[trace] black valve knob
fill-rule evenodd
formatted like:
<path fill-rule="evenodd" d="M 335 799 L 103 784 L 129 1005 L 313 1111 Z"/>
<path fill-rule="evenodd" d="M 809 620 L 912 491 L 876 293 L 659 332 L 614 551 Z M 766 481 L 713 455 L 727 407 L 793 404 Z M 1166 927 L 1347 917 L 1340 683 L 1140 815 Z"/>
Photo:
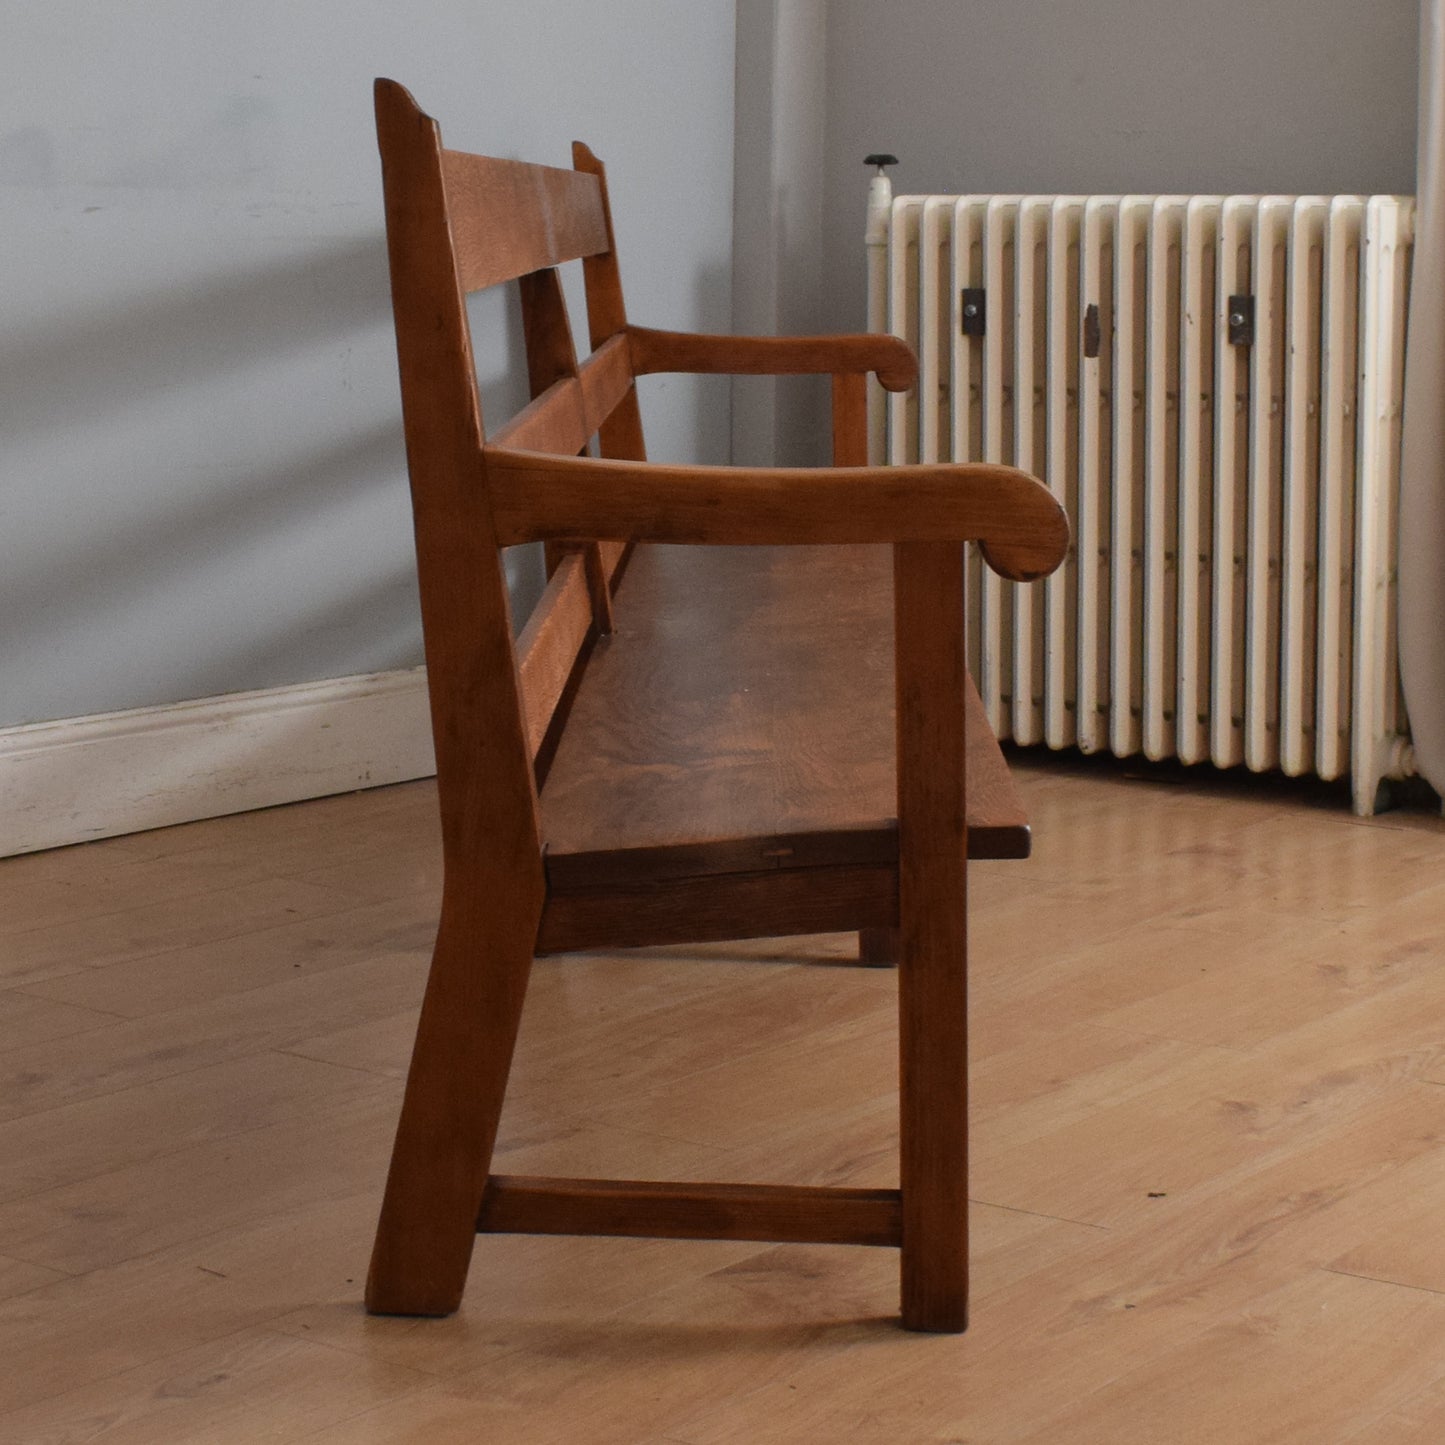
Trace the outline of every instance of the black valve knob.
<path fill-rule="evenodd" d="M 884 153 L 876 153 L 865 156 L 865 165 L 876 166 L 879 175 L 885 174 L 885 167 L 899 163 L 896 156 Z"/>

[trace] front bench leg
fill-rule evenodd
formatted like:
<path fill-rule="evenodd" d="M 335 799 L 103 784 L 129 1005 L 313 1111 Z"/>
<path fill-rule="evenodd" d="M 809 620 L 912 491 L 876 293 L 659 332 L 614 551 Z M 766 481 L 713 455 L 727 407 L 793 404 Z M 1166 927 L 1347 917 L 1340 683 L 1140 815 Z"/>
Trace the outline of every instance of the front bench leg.
<path fill-rule="evenodd" d="M 961 1332 L 967 1325 L 968 1249 L 966 979 L 966 667 L 964 633 L 964 548 L 946 542 L 895 545 L 895 650 L 897 677 L 900 956 L 899 965 L 900 1055 L 900 1174 L 902 1217 L 902 1323 L 911 1330 Z"/>
<path fill-rule="evenodd" d="M 445 898 L 406 1088 L 366 1289 L 366 1306 L 371 1313 L 431 1316 L 449 1315 L 459 1306 L 468 1271 L 532 962 L 541 905 L 524 895 L 503 909 L 479 903 L 480 890 L 457 887 Z"/>

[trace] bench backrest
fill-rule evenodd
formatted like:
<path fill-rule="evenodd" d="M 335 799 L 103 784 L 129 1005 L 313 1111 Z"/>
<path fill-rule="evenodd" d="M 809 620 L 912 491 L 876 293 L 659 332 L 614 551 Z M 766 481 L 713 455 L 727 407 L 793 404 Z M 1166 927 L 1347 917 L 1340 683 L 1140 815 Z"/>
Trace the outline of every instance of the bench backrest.
<path fill-rule="evenodd" d="M 531 402 L 489 438 L 514 448 L 577 455 L 597 436 L 601 455 L 637 461 L 645 456 L 603 165 L 578 143 L 572 171 L 445 150 L 436 124 L 398 83 L 382 79 L 375 88 L 395 322 L 431 701 L 444 829 L 476 827 L 446 802 L 501 791 L 496 804 L 532 821 L 532 843 L 537 844 L 535 767 L 545 759 L 555 721 L 593 637 L 610 628 L 610 593 L 626 554 L 618 543 L 549 548 L 550 581 L 528 624 L 514 644 L 505 578 L 486 486 L 485 429 L 477 386 L 465 296 L 515 279 L 520 285 Z M 578 363 L 556 267 L 583 260 L 592 355 Z"/>

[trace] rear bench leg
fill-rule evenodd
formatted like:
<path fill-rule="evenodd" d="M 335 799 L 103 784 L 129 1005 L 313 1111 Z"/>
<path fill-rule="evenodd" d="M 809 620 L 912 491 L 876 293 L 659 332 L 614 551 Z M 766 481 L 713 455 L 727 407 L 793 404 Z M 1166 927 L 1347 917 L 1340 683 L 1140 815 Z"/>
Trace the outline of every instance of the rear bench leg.
<path fill-rule="evenodd" d="M 898 928 L 894 927 L 863 928 L 859 932 L 859 963 L 874 967 L 892 967 L 897 965 L 899 957 L 900 937 Z"/>

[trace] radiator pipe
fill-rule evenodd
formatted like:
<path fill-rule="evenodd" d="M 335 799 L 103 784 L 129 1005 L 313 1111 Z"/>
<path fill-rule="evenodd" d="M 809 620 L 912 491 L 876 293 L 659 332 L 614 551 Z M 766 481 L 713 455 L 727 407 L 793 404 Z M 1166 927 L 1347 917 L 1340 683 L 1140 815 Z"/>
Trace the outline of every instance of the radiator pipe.
<path fill-rule="evenodd" d="M 871 332 L 887 332 L 888 242 L 893 189 L 885 167 L 898 162 L 895 156 L 880 153 L 868 155 L 864 163 L 877 168 L 869 184 L 865 238 L 867 261 L 867 329 Z M 868 378 L 868 457 L 871 465 L 880 465 L 886 460 L 886 436 L 887 398 L 875 377 Z"/>

